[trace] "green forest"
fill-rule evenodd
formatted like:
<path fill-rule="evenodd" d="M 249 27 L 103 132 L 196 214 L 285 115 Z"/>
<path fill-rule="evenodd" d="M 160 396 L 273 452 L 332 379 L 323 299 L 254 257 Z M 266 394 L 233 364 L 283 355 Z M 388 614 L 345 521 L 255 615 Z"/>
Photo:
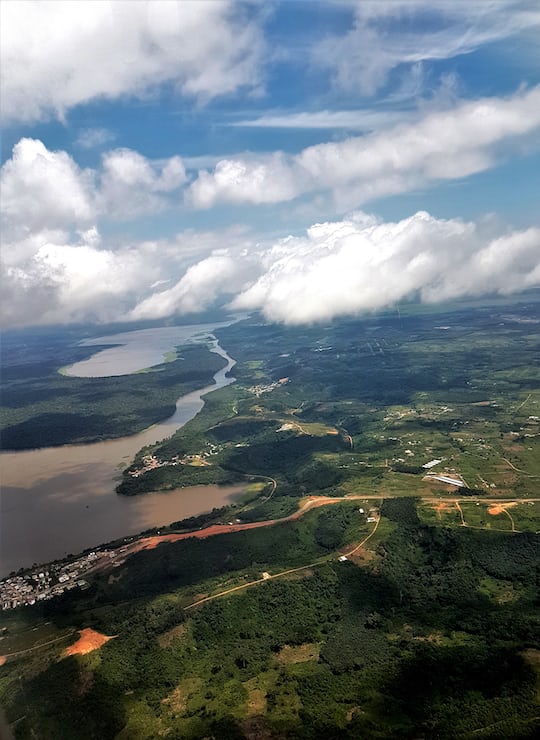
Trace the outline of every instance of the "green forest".
<path fill-rule="evenodd" d="M 16 738 L 34 738 L 33 727 L 44 740 L 148 738 L 322 738 L 533 738 L 539 729 L 538 689 L 539 643 L 538 581 L 540 553 L 538 537 L 451 529 L 421 524 L 413 498 L 385 499 L 381 507 L 381 533 L 355 561 L 337 562 L 336 550 L 354 541 L 370 529 L 357 507 L 347 503 L 309 513 L 302 520 L 262 530 L 169 544 L 132 556 L 111 581 L 107 573 L 95 580 L 90 591 L 40 608 L 41 613 L 21 614 L 0 621 L 8 633 L 46 621 L 60 627 L 90 627 L 114 638 L 90 654 L 62 658 L 63 643 L 6 663 L 1 670 L 0 695 Z M 266 570 L 277 574 L 283 567 L 314 563 L 295 575 L 275 579 L 189 609 L 196 594 L 220 592 L 228 584 L 249 581 Z"/>
<path fill-rule="evenodd" d="M 225 360 L 202 345 L 181 347 L 178 359 L 157 366 L 148 371 L 124 376 L 97 378 L 81 378 L 58 374 L 58 356 L 40 364 L 12 364 L 2 371 L 2 385 L 1 434 L 3 449 L 28 449 L 72 443 L 87 443 L 134 434 L 172 415 L 176 406 L 176 401 L 181 395 L 210 384 L 214 374 L 226 364 Z M 63 349 L 62 359 L 81 359 L 95 353 L 97 348 L 75 348 Z"/>
<path fill-rule="evenodd" d="M 53 740 L 122 740 L 202 738 L 416 740 L 535 738 L 540 733 L 540 514 L 540 348 L 538 342 L 540 303 L 534 297 L 521 303 L 402 311 L 308 327 L 270 326 L 252 318 L 215 331 L 221 344 L 236 361 L 233 384 L 206 395 L 203 410 L 171 437 L 141 451 L 123 473 L 117 492 L 128 496 L 201 483 L 244 483 L 246 492 L 230 506 L 142 533 L 141 537 L 193 533 L 193 537 L 140 550 L 114 566 L 89 576 L 89 588 L 0 614 L 0 699 L 15 738 Z M 202 387 L 223 361 L 202 346 L 182 348 L 183 359 L 128 378 L 131 384 L 143 383 L 147 408 L 170 391 L 169 402 L 192 384 Z M 52 356 L 49 371 L 27 368 L 28 382 L 9 376 L 14 411 L 19 401 L 40 430 L 31 394 L 43 384 L 70 381 L 56 373 Z M 88 654 L 64 655 L 83 628 L 112 638 Z M 90 418 L 114 393 L 110 387 L 93 407 L 85 407 Z M 128 422 L 113 412 L 103 434 Z M 199 538 L 201 528 L 217 524 L 220 534 Z M 226 530 L 264 522 L 259 529 Z"/>

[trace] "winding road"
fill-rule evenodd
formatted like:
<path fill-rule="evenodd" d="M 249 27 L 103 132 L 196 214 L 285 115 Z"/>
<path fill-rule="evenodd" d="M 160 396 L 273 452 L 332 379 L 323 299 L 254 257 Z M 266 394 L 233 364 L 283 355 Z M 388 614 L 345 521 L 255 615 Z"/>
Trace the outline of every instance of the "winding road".
<path fill-rule="evenodd" d="M 225 590 L 205 597 L 194 602 L 184 607 L 185 611 L 208 602 L 265 582 L 295 573 L 310 569 L 328 562 L 336 557 L 336 552 L 331 555 L 325 556 L 311 563 L 306 565 L 284 570 L 274 574 L 267 574 L 260 578 Z M 376 520 L 375 524 L 371 531 L 364 539 L 345 554 L 346 558 L 353 556 L 375 533 L 378 527 L 380 520 L 380 514 Z M 319 501 L 314 506 L 324 505 L 345 500 L 351 500 L 352 497 L 345 499 L 328 499 L 325 497 L 318 497 Z M 313 506 L 309 507 L 305 506 L 295 514 L 283 520 L 277 521 L 285 521 L 293 518 L 297 518 Z"/>

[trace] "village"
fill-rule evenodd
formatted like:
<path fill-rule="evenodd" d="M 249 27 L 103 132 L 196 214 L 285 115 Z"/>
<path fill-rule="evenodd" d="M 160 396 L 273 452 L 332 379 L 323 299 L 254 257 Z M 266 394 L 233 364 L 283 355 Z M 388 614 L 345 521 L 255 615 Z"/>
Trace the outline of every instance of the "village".
<path fill-rule="evenodd" d="M 269 384 L 259 384 L 251 387 L 247 389 L 257 397 L 270 392 L 279 387 L 289 382 L 289 377 L 285 377 L 280 379 Z"/>
<path fill-rule="evenodd" d="M 172 467 L 180 465 L 185 465 L 202 466 L 211 464 L 205 459 L 216 454 L 219 450 L 219 446 L 208 443 L 209 449 L 198 454 L 192 454 L 181 457 L 178 454 L 167 460 L 160 460 L 154 455 L 149 454 L 142 457 L 142 463 L 141 467 L 129 470 L 128 473 L 131 477 L 137 478 L 149 471 L 162 467 Z"/>
<path fill-rule="evenodd" d="M 92 551 L 68 562 L 52 563 L 21 574 L 11 576 L 0 581 L 0 605 L 2 610 L 14 609 L 23 606 L 31 606 L 39 602 L 52 599 L 76 588 L 83 589 L 89 588 L 89 582 L 84 579 L 86 575 L 107 565 L 120 565 L 123 561 L 122 556 L 122 547 L 118 550 L 110 550 Z"/>

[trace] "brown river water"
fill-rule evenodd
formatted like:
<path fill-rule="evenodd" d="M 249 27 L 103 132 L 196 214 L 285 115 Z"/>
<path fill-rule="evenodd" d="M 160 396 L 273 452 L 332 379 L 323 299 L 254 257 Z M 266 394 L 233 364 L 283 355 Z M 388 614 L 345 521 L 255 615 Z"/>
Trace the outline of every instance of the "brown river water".
<path fill-rule="evenodd" d="M 0 455 L 1 475 L 0 520 L 0 578 L 19 568 L 47 562 L 155 526 L 160 526 L 228 504 L 241 494 L 242 487 L 199 486 L 133 497 L 118 496 L 114 491 L 122 469 L 129 464 L 140 447 L 165 439 L 196 415 L 204 403 L 202 395 L 230 384 L 234 379 L 225 376 L 235 363 L 216 342 L 212 349 L 228 361 L 227 366 L 214 375 L 215 384 L 180 397 L 172 417 L 135 435 L 92 444 L 72 445 L 17 452 L 5 452 Z M 199 332 L 202 327 L 191 327 Z"/>

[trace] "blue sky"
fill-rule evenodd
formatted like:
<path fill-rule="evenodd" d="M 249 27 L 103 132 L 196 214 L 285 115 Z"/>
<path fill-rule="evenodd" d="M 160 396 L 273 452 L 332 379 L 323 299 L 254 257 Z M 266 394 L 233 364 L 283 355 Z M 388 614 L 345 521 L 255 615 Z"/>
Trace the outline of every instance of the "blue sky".
<path fill-rule="evenodd" d="M 369 311 L 413 297 L 432 301 L 491 292 L 510 293 L 540 284 L 540 11 L 535 0 L 479 0 L 432 3 L 426 0 L 245 2 L 200 0 L 41 2 L 2 3 L 2 183 L 4 320 L 8 325 L 95 320 L 158 318 L 200 310 L 217 303 L 243 310 L 260 309 L 271 320 L 295 323 Z"/>

